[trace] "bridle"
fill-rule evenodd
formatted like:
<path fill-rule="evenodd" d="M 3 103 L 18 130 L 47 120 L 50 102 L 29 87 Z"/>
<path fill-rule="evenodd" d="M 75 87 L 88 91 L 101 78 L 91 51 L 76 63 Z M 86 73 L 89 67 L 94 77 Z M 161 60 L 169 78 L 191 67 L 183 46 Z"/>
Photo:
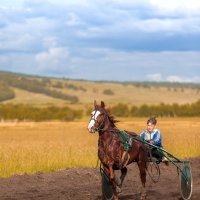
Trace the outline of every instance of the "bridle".
<path fill-rule="evenodd" d="M 107 117 L 108 119 L 108 115 L 104 112 L 101 112 L 98 110 L 94 110 L 94 114 L 91 115 L 91 117 L 90 121 L 93 120 L 94 122 L 94 126 L 96 123 L 97 122 L 98 122 L 95 117 L 95 116 L 97 112 L 98 111 L 99 111 L 101 115 L 104 115 L 104 117 L 102 121 L 101 122 L 98 127 L 94 127 L 94 130 L 100 132 L 107 130 L 100 127 L 104 126 L 103 125 L 106 119 Z"/>

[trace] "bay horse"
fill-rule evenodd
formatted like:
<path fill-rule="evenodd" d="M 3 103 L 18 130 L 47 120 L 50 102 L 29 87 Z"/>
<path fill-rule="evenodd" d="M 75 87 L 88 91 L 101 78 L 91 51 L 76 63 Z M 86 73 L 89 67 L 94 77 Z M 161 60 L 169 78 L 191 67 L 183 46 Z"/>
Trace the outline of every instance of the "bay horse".
<path fill-rule="evenodd" d="M 105 108 L 104 102 L 102 100 L 100 105 L 97 105 L 96 101 L 94 101 L 94 109 L 91 114 L 91 118 L 88 125 L 88 130 L 90 133 L 94 133 L 97 131 L 99 135 L 98 142 L 98 156 L 103 166 L 103 170 L 108 174 L 110 183 L 112 187 L 113 193 L 113 200 L 118 200 L 117 187 L 121 188 L 125 177 L 127 173 L 126 165 L 128 165 L 133 162 L 137 162 L 139 169 L 140 173 L 140 177 L 142 184 L 142 189 L 140 199 L 146 199 L 146 192 L 145 188 L 146 178 L 146 168 L 147 154 L 146 149 L 143 143 L 131 139 L 131 144 L 128 151 L 127 150 L 128 158 L 125 165 L 124 162 L 123 156 L 126 151 L 124 149 L 124 142 L 121 135 L 120 136 L 119 131 L 116 126 L 116 121 L 112 115 L 111 117 L 109 110 Z M 116 181 L 114 170 L 121 170 L 120 181 Z M 139 137 L 136 133 L 132 132 L 127 132 L 126 130 L 126 134 L 130 136 Z"/>

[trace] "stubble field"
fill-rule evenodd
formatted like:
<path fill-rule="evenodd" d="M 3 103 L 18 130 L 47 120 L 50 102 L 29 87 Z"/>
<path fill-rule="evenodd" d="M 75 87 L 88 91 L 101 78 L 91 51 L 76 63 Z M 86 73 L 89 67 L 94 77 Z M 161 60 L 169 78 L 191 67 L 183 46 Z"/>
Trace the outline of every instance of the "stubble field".
<path fill-rule="evenodd" d="M 97 161 L 97 146 L 98 134 L 91 135 L 87 131 L 87 120 L 83 121 L 62 123 L 61 122 L 25 123 L 0 123 L 0 199 L 3 200 L 64 200 L 78 200 L 82 199 L 89 200 L 102 200 L 101 187 L 101 177 L 98 166 L 95 168 Z M 158 126 L 162 131 L 165 149 L 180 158 L 186 158 L 190 160 L 191 164 L 193 179 L 193 192 L 191 200 L 198 200 L 200 195 L 200 173 L 199 169 L 200 165 L 200 138 L 199 133 L 200 121 L 197 117 L 188 119 L 184 118 L 168 119 L 160 118 Z M 175 167 L 171 163 L 168 167 L 160 163 L 161 175 L 159 182 L 155 185 L 148 176 L 146 185 L 147 195 L 147 199 L 152 200 L 180 200 L 179 187 L 179 181 Z M 134 163 L 128 166 L 128 173 L 122 188 L 122 193 L 118 195 L 120 200 L 140 200 L 140 194 L 141 184 L 137 165 Z M 141 118 L 135 119 L 122 119 L 117 128 L 135 131 L 137 134 L 144 129 L 146 125 L 146 119 Z"/>
<path fill-rule="evenodd" d="M 17 174 L 54 171 L 62 169 L 78 167 L 95 167 L 97 162 L 97 147 L 98 135 L 88 133 L 87 128 L 87 121 L 67 122 L 46 122 L 38 123 L 34 122 L 14 123 L 0 123 L 0 177 L 6 177 Z M 162 131 L 164 148 L 179 158 L 187 158 L 200 156 L 200 136 L 199 132 L 200 122 L 199 118 L 160 118 L 158 121 L 158 128 Z M 130 119 L 126 119 L 122 119 L 117 125 L 121 130 L 130 130 L 139 133 L 146 128 L 146 118 L 138 118 Z"/>

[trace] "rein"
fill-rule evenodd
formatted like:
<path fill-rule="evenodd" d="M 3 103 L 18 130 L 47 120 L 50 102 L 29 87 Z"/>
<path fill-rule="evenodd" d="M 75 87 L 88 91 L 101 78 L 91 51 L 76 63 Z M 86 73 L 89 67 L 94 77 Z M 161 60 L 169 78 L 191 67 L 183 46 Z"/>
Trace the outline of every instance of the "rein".
<path fill-rule="evenodd" d="M 122 138 L 122 143 L 125 151 L 128 151 L 132 145 L 132 140 L 130 140 L 130 136 L 125 132 L 127 131 L 122 131 L 116 128 L 114 124 L 114 126 L 109 128 L 110 127 L 106 125 L 106 120 L 110 121 L 109 122 L 109 123 L 113 123 L 110 118 L 108 114 L 105 111 L 101 112 L 98 110 L 94 110 L 94 112 L 91 117 L 91 121 L 92 120 L 96 123 L 98 123 L 98 127 L 95 127 L 94 125 L 93 129 L 98 132 L 99 132 L 99 136 L 103 135 L 105 133 L 103 132 L 113 133 L 118 133 L 120 135 L 121 140 Z M 101 119 L 101 121 L 99 120 L 98 122 L 96 115 L 96 114 L 98 111 L 103 115 Z M 112 135 L 112 138 L 112 139 L 109 145 L 107 146 L 110 146 L 112 144 L 113 140 L 119 141 L 120 139 L 115 137 L 113 137 L 116 134 Z"/>
<path fill-rule="evenodd" d="M 125 134 L 126 132 L 120 130 L 116 128 L 116 129 L 103 128 L 99 128 L 102 127 L 104 124 L 106 119 L 110 120 L 109 119 L 109 115 L 107 113 L 103 112 L 102 115 L 103 113 L 104 117 L 99 126 L 100 127 L 95 128 L 95 131 L 98 131 L 101 136 L 103 133 L 104 132 L 108 132 L 117 133 L 115 132 L 119 133 L 120 137 L 121 135 L 123 145 L 125 150 L 127 151 L 129 148 L 129 144 L 127 143 L 128 141 L 127 136 Z M 93 119 L 96 124 L 97 119 L 96 121 L 95 116 L 95 115 L 97 111 L 96 109 L 95 112 L 93 115 L 91 119 Z"/>
<path fill-rule="evenodd" d="M 109 118 L 109 116 L 106 113 L 103 113 L 104 117 L 100 125 L 99 125 L 99 127 L 95 128 L 95 131 L 98 131 L 98 132 L 104 132 L 104 131 L 107 131 L 108 129 L 105 129 L 105 128 L 99 128 L 103 126 L 106 118 Z M 95 112 L 91 119 L 94 120 L 95 124 L 97 120 L 95 118 L 94 116 L 95 116 L 95 114 L 96 114 L 97 110 Z M 93 117 L 94 117 L 94 118 Z"/>

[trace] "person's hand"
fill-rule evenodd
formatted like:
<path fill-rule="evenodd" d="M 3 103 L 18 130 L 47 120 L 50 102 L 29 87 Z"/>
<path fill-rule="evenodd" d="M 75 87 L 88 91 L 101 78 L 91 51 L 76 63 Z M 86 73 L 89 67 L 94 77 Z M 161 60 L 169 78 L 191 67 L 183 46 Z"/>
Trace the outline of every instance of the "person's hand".
<path fill-rule="evenodd" d="M 154 141 L 150 141 L 150 144 L 154 144 Z"/>

